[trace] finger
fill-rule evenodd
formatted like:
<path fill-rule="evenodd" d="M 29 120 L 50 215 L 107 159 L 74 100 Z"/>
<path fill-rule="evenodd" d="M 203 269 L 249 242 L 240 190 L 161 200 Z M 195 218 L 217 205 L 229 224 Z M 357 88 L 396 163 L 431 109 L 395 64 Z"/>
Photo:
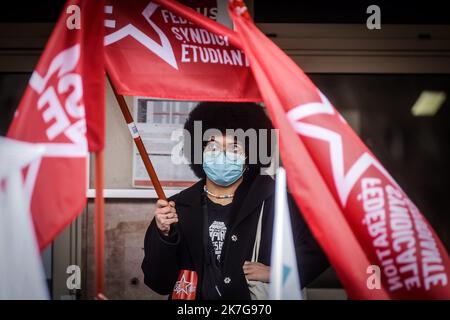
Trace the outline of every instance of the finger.
<path fill-rule="evenodd" d="M 249 266 L 245 267 L 243 267 L 244 274 L 245 273 L 250 273 L 255 271 L 255 269 L 253 267 Z"/>
<path fill-rule="evenodd" d="M 170 201 L 169 204 L 171 207 L 175 207 L 175 202 L 174 201 Z"/>
<path fill-rule="evenodd" d="M 163 214 L 163 215 L 167 214 L 171 212 L 171 207 L 167 206 L 165 207 L 159 208 L 155 211 L 159 214 Z"/>
<path fill-rule="evenodd" d="M 167 218 L 166 220 L 165 215 L 158 215 L 157 218 L 157 222 L 158 220 L 160 224 L 166 224 Z"/>
<path fill-rule="evenodd" d="M 163 223 L 164 225 L 168 225 L 169 226 L 174 223 L 178 222 L 178 218 L 173 218 L 171 219 L 165 219 Z"/>
<path fill-rule="evenodd" d="M 245 277 L 249 280 L 258 280 L 258 273 L 253 270 L 245 272 L 244 273 Z"/>
<path fill-rule="evenodd" d="M 255 280 L 255 278 L 253 274 L 246 274 L 245 276 L 247 280 Z"/>
<path fill-rule="evenodd" d="M 178 218 L 177 214 L 175 213 L 168 213 L 170 214 L 163 215 L 163 218 L 167 220 L 168 219 Z"/>
<path fill-rule="evenodd" d="M 161 232 L 165 233 L 170 230 L 170 227 L 163 224 L 160 224 L 158 227 L 160 231 L 163 231 Z"/>
<path fill-rule="evenodd" d="M 160 199 L 158 200 L 157 200 L 156 204 L 157 208 L 160 208 L 168 206 L 168 202 L 165 200 Z"/>
<path fill-rule="evenodd" d="M 166 223 L 167 220 L 166 215 L 157 215 L 156 218 L 157 222 L 159 222 L 161 224 Z"/>
<path fill-rule="evenodd" d="M 156 203 L 156 205 L 160 207 L 164 207 L 168 205 L 168 202 L 167 201 L 162 199 L 158 199 Z"/>
<path fill-rule="evenodd" d="M 252 264 L 246 263 L 244 263 L 243 268 L 248 268 L 252 267 Z"/>

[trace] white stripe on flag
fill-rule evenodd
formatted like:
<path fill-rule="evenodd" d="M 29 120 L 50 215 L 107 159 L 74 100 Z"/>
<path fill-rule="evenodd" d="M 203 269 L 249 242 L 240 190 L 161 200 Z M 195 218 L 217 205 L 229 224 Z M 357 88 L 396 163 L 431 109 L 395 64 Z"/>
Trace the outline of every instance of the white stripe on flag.
<path fill-rule="evenodd" d="M 287 199 L 286 178 L 286 171 L 281 167 L 277 169 L 276 184 L 275 212 L 273 238 L 272 243 L 271 265 L 270 284 L 269 297 L 273 300 L 298 300 L 302 299 L 301 289 L 298 272 L 296 253 L 293 239 L 291 223 Z"/>
<path fill-rule="evenodd" d="M 47 287 L 45 283 L 45 275 L 43 269 L 29 209 L 31 197 L 27 197 L 22 175 L 23 168 L 41 160 L 45 150 L 43 146 L 0 137 L 0 194 L 0 300 L 7 299 L 48 299 Z"/>

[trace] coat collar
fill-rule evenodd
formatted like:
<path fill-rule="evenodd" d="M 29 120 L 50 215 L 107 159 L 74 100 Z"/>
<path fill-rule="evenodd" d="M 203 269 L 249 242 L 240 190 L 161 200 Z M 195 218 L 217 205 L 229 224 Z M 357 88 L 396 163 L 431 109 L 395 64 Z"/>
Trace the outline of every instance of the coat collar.
<path fill-rule="evenodd" d="M 270 176 L 266 175 L 257 175 L 248 185 L 244 185 L 239 187 L 237 191 L 237 198 L 235 199 L 237 202 L 237 206 L 235 209 L 235 215 L 233 218 L 234 224 L 233 222 L 232 230 L 236 227 L 249 215 L 257 208 L 261 206 L 262 202 L 274 194 L 275 190 L 275 182 Z"/>
<path fill-rule="evenodd" d="M 245 181 L 240 185 L 236 192 L 236 199 L 239 203 L 238 211 L 236 223 L 241 221 L 240 217 L 245 219 L 245 213 L 250 213 L 254 208 L 258 206 L 275 192 L 275 182 L 271 176 L 265 175 L 258 175 L 249 182 Z M 184 190 L 172 198 L 170 199 L 175 201 L 177 206 L 188 206 L 192 208 L 201 207 L 201 197 L 203 193 L 203 188 L 206 180 L 202 179 L 189 188 Z"/>
<path fill-rule="evenodd" d="M 203 192 L 203 188 L 205 184 L 205 179 L 202 179 L 190 187 L 182 191 L 176 195 L 171 198 L 171 200 L 175 201 L 176 205 L 191 206 L 196 204 L 197 200 L 200 204 L 201 202 L 201 196 Z"/>

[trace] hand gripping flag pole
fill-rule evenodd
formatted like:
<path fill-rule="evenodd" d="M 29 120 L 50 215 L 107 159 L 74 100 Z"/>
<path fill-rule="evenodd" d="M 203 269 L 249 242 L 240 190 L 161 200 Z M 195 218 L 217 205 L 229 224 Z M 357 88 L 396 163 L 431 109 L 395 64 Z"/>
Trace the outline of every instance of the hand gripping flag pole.
<path fill-rule="evenodd" d="M 103 193 L 104 181 L 103 172 L 104 162 L 103 151 L 99 151 L 95 155 L 95 227 L 96 235 L 95 239 L 96 255 L 96 299 L 105 299 L 104 293 L 105 291 L 105 276 L 104 272 L 105 268 L 104 255 L 105 240 L 104 233 L 104 202 Z M 125 100 L 123 96 L 117 92 L 108 74 L 108 79 L 112 88 L 118 104 L 138 150 L 157 195 L 159 199 L 167 200 L 158 177 L 150 159 L 135 123 Z"/>
<path fill-rule="evenodd" d="M 104 295 L 105 284 L 104 271 L 104 197 L 103 193 L 104 185 L 104 154 L 103 149 L 95 153 L 95 186 L 96 190 L 95 205 L 95 238 L 96 270 L 96 298 L 102 300 L 106 299 Z M 138 149 L 143 162 L 157 194 L 159 199 L 167 200 L 164 192 L 162 188 L 158 177 L 151 162 L 145 147 L 140 136 L 137 128 L 123 96 L 119 94 L 108 76 L 113 91 L 128 127 Z"/>

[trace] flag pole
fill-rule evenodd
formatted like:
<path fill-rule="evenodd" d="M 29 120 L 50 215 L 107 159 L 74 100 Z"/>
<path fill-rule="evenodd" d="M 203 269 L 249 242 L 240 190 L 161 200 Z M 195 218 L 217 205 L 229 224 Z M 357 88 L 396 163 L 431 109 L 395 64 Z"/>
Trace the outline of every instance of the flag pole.
<path fill-rule="evenodd" d="M 149 157 L 147 151 L 138 131 L 123 95 L 120 95 L 117 91 L 108 74 L 107 76 L 110 83 L 115 96 L 128 127 L 138 150 L 141 158 L 155 190 L 159 199 L 167 200 L 158 177 Z"/>
<path fill-rule="evenodd" d="M 103 296 L 105 287 L 104 282 L 105 281 L 104 274 L 104 197 L 103 193 L 104 185 L 104 151 L 100 150 L 95 153 L 95 224 L 95 246 L 96 268 L 96 298 Z"/>

